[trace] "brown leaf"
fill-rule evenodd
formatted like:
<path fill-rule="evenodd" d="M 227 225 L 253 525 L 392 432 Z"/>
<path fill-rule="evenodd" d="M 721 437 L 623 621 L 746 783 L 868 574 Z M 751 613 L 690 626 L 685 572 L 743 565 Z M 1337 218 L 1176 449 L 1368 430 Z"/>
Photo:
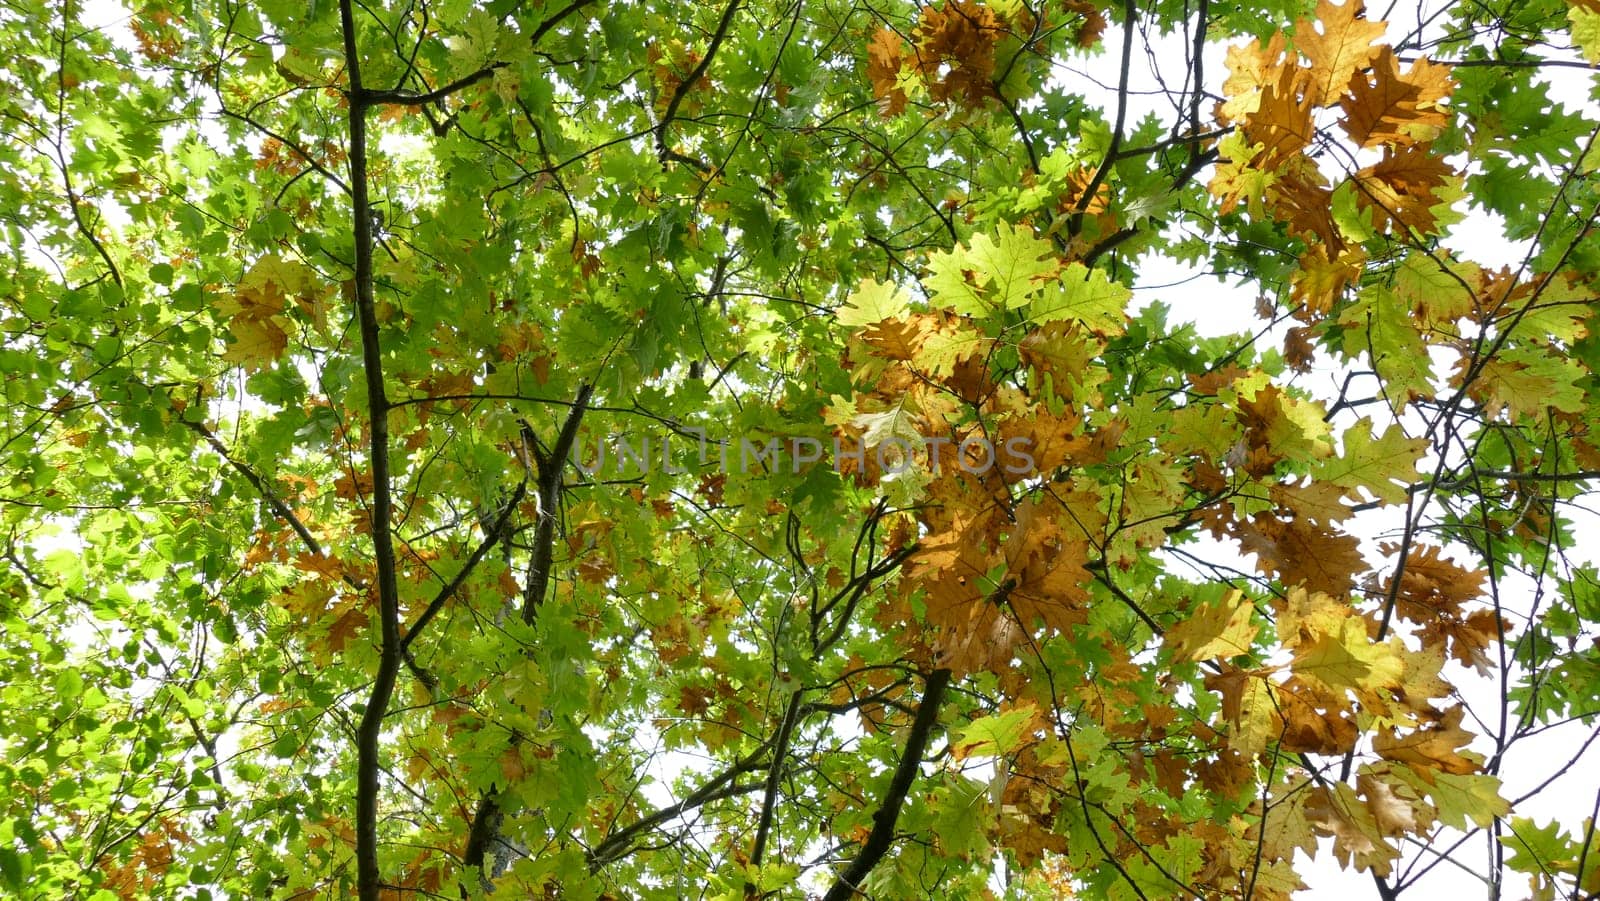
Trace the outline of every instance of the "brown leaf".
<path fill-rule="evenodd" d="M 1267 86 L 1261 94 L 1257 110 L 1248 117 L 1243 126 L 1244 139 L 1250 144 L 1262 144 L 1263 148 L 1252 161 L 1252 165 L 1263 170 L 1274 170 L 1309 145 L 1313 136 L 1311 112 L 1314 103 L 1306 93 L 1305 70 L 1286 66 L 1279 74 L 1277 81 Z"/>
<path fill-rule="evenodd" d="M 1275 216 L 1288 224 L 1291 234 L 1301 238 L 1326 260 L 1330 254 L 1338 258 L 1344 251 L 1344 239 L 1333 221 L 1331 211 L 1333 191 L 1327 187 L 1326 179 L 1313 161 L 1303 156 L 1297 156 L 1282 168 L 1278 178 L 1267 192 Z"/>
<path fill-rule="evenodd" d="M 1358 145 L 1365 148 L 1384 143 L 1399 144 L 1418 143 L 1418 134 L 1428 139 L 1449 122 L 1448 111 L 1438 104 L 1453 88 L 1449 66 L 1432 64 L 1424 58 L 1414 62 L 1408 73 L 1402 75 L 1392 48 L 1384 46 L 1378 49 L 1369 74 L 1356 73 L 1350 83 L 1350 91 L 1339 101 L 1346 118 L 1340 124 Z"/>
<path fill-rule="evenodd" d="M 1292 678 L 1279 688 L 1276 698 L 1280 714 L 1284 723 L 1280 740 L 1283 750 L 1296 753 L 1341 754 L 1353 749 L 1360 732 L 1351 715 L 1347 701 L 1320 689 L 1304 679 Z"/>
<path fill-rule="evenodd" d="M 1460 705 L 1445 712 L 1441 722 L 1409 733 L 1402 736 L 1392 727 L 1379 732 L 1373 739 L 1373 750 L 1385 759 L 1407 764 L 1427 779 L 1431 771 L 1439 771 L 1456 775 L 1470 774 L 1478 771 L 1478 764 L 1457 752 L 1470 743 L 1474 735 L 1460 728 L 1464 710 Z"/>
<path fill-rule="evenodd" d="M 1353 866 L 1387 877 L 1400 852 L 1385 840 L 1385 834 L 1372 809 L 1357 797 L 1355 789 L 1347 784 L 1340 783 L 1327 787 L 1317 786 L 1307 804 L 1308 817 L 1321 833 L 1334 837 L 1334 856 L 1346 867 Z"/>
<path fill-rule="evenodd" d="M 1458 615 L 1464 604 L 1481 596 L 1487 573 L 1484 569 L 1470 570 L 1442 557 L 1442 548 L 1417 544 L 1410 549 L 1400 574 L 1400 587 L 1395 593 L 1397 601 L 1395 613 L 1414 622 L 1425 623 L 1440 615 Z M 1398 545 L 1387 543 L 1378 548 L 1386 555 L 1396 555 L 1400 549 Z M 1393 589 L 1393 576 L 1383 582 L 1381 590 L 1387 596 Z"/>
<path fill-rule="evenodd" d="M 1286 586 L 1301 585 L 1312 591 L 1320 591 L 1336 596 L 1347 595 L 1355 583 L 1355 574 L 1365 570 L 1366 565 L 1359 552 L 1359 541 L 1354 537 L 1320 527 L 1308 521 L 1297 519 L 1286 521 L 1258 514 L 1245 524 L 1240 538 L 1243 552 L 1258 554 L 1258 567 L 1262 572 L 1274 575 Z"/>
<path fill-rule="evenodd" d="M 1410 145 L 1397 150 L 1386 149 L 1384 158 L 1378 163 L 1361 169 L 1353 177 L 1359 189 L 1357 196 L 1358 205 L 1370 212 L 1374 228 L 1385 231 L 1396 225 L 1408 226 L 1423 232 L 1430 232 L 1436 227 L 1436 219 L 1431 208 L 1442 202 L 1435 192 L 1457 172 L 1432 152 L 1427 145 Z"/>
<path fill-rule="evenodd" d="M 1099 43 L 1102 34 L 1107 23 L 1105 17 L 1093 3 L 1088 0 L 1066 0 L 1064 7 L 1065 11 L 1080 14 L 1084 18 L 1074 33 L 1074 44 L 1080 48 L 1088 49 Z"/>
<path fill-rule="evenodd" d="M 992 10 L 971 0 L 951 0 L 941 9 L 925 6 L 913 37 L 916 51 L 916 63 L 924 78 L 929 80 L 929 96 L 936 101 L 943 102 L 956 99 L 968 106 L 977 106 L 994 94 L 994 44 L 1003 31 Z"/>
<path fill-rule="evenodd" d="M 904 57 L 905 43 L 894 30 L 884 27 L 875 32 L 868 46 L 868 61 L 867 74 L 878 102 L 881 114 L 886 118 L 896 115 L 904 110 L 908 99 L 905 93 L 897 84 Z"/>
<path fill-rule="evenodd" d="M 1390 784 L 1381 780 L 1371 772 L 1365 772 L 1358 776 L 1357 785 L 1361 795 L 1365 797 L 1368 806 L 1380 831 L 1387 836 L 1398 836 L 1418 831 L 1418 822 L 1413 804 L 1395 793 Z"/>

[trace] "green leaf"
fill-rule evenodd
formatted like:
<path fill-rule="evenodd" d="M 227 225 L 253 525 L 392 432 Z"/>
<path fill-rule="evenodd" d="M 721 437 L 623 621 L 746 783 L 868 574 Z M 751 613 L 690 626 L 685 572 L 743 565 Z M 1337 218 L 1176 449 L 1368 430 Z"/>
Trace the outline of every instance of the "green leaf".
<path fill-rule="evenodd" d="M 1067 266 L 1060 276 L 1024 308 L 1023 313 L 1029 320 L 1041 323 L 1059 321 L 1078 323 L 1088 330 L 1105 336 L 1116 336 L 1124 333 L 1126 319 L 1124 311 L 1133 294 L 1126 286 L 1109 280 L 1105 273 L 1098 269 L 1089 269 L 1075 262 Z"/>
<path fill-rule="evenodd" d="M 1374 438 L 1371 417 L 1360 419 L 1342 434 L 1342 454 L 1323 459 L 1313 469 L 1313 477 L 1341 487 L 1351 499 L 1360 500 L 1359 489 L 1384 502 L 1394 504 L 1403 503 L 1407 496 L 1406 488 L 1417 479 L 1416 464 L 1428 445 L 1424 438 L 1407 438 L 1399 424 L 1391 424 L 1380 437 Z"/>
<path fill-rule="evenodd" d="M 1038 717 L 1037 708 L 1031 704 L 1002 713 L 985 716 L 974 720 L 956 732 L 950 745 L 958 757 L 1004 757 L 1018 750 L 1030 737 Z"/>
<path fill-rule="evenodd" d="M 874 279 L 866 279 L 852 292 L 846 303 L 835 311 L 835 317 L 841 325 L 857 327 L 873 325 L 883 320 L 899 316 L 909 311 L 910 297 L 901 286 L 879 282 Z"/>

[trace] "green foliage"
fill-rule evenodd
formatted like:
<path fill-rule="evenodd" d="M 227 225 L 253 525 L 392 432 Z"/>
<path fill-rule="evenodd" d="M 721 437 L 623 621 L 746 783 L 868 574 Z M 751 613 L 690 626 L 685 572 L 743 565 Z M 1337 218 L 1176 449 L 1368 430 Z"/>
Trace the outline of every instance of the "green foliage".
<path fill-rule="evenodd" d="M 282 897 L 848 898 L 1287 897 L 1319 839 L 1393 898 L 1431 865 L 1411 851 L 1485 829 L 1507 853 L 1465 864 L 1548 897 L 1595 890 L 1600 863 L 1592 816 L 1536 825 L 1518 806 L 1562 782 L 1513 783 L 1508 761 L 1600 710 L 1600 576 L 1573 552 L 1599 461 L 1595 108 L 1553 98 L 1600 53 L 1594 3 L 1457 4 L 1410 35 L 1326 0 L 1232 5 L 985 2 L 780 4 L 419 2 L 53 4 L 20 0 L 1 11 L 0 220 L 7 252 L 0 270 L 0 894 L 25 898 Z M 1221 337 L 1200 288 L 1147 286 L 1175 260 L 1239 284 L 1261 300 Z M 1528 248 L 1516 266 L 1477 260 L 1451 229 L 1485 213 Z M 1161 69 L 1152 105 L 1137 74 L 1146 55 Z M 1226 72 L 1192 56 L 1226 44 Z"/>

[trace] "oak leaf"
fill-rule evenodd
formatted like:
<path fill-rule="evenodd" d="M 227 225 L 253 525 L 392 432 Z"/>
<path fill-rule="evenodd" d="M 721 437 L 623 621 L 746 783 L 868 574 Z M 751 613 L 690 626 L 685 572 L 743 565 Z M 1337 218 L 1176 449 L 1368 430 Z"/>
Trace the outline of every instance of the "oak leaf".
<path fill-rule="evenodd" d="M 1245 835 L 1253 841 L 1259 841 L 1266 859 L 1292 859 L 1297 851 L 1316 853 L 1317 839 L 1306 809 L 1314 794 L 1310 782 L 1302 776 L 1295 774 L 1272 786 L 1267 795 L 1267 803 L 1262 810 L 1259 802 L 1251 808 L 1259 818 Z"/>
<path fill-rule="evenodd" d="M 1314 135 L 1311 114 L 1313 102 L 1306 92 L 1305 70 L 1286 66 L 1279 74 L 1277 81 L 1266 86 L 1260 97 L 1257 109 L 1249 115 L 1242 127 L 1245 142 L 1262 148 L 1251 162 L 1256 168 L 1274 171 L 1309 145 Z"/>
<path fill-rule="evenodd" d="M 1353 178 L 1359 189 L 1357 204 L 1369 213 L 1374 228 L 1386 232 L 1398 226 L 1408 227 L 1423 233 L 1432 233 L 1439 223 L 1434 208 L 1445 201 L 1438 192 L 1457 172 L 1426 145 L 1416 144 L 1397 149 L 1387 148 L 1383 159 L 1356 172 Z"/>
<path fill-rule="evenodd" d="M 1498 818 L 1506 816 L 1510 811 L 1510 804 L 1500 794 L 1501 782 L 1497 777 L 1482 773 L 1460 774 L 1430 770 L 1417 770 L 1403 765 L 1393 768 L 1393 776 L 1429 799 L 1437 813 L 1437 821 L 1447 827 L 1466 830 L 1469 823 L 1486 829 Z"/>
<path fill-rule="evenodd" d="M 1343 453 L 1320 461 L 1313 469 L 1312 477 L 1344 488 L 1348 499 L 1361 500 L 1360 491 L 1368 492 L 1376 499 L 1389 503 L 1402 503 L 1408 495 L 1406 488 L 1416 479 L 1416 464 L 1428 445 L 1424 438 L 1407 438 L 1399 423 L 1391 423 L 1381 437 L 1373 438 L 1371 417 L 1363 417 L 1342 434 Z"/>
<path fill-rule="evenodd" d="M 1290 232 L 1308 243 L 1313 250 L 1320 250 L 1323 257 L 1338 257 L 1345 253 L 1345 241 L 1332 216 L 1333 191 L 1327 187 L 1326 178 L 1313 161 L 1301 154 L 1288 160 L 1280 168 L 1279 177 L 1266 192 L 1274 216 L 1288 225 Z"/>
<path fill-rule="evenodd" d="M 1393 862 L 1399 858 L 1399 851 L 1386 840 L 1385 832 L 1372 808 L 1359 798 L 1354 787 L 1343 782 L 1329 786 L 1320 786 L 1313 790 L 1307 805 L 1308 817 L 1321 833 L 1334 837 L 1333 853 L 1344 866 L 1368 870 L 1379 876 L 1387 876 L 1391 871 Z"/>
<path fill-rule="evenodd" d="M 1349 91 L 1339 102 L 1345 115 L 1341 125 L 1358 146 L 1365 148 L 1384 144 L 1412 144 L 1431 140 L 1449 121 L 1448 112 L 1440 103 L 1453 89 L 1449 66 L 1434 64 L 1423 58 L 1416 60 L 1407 73 L 1402 74 L 1392 49 L 1386 45 L 1378 49 L 1369 74 L 1356 73 L 1350 82 Z"/>
<path fill-rule="evenodd" d="M 993 237 L 983 233 L 975 234 L 965 246 L 959 245 L 952 250 L 933 253 L 928 257 L 929 275 L 922 280 L 934 302 L 951 307 L 957 313 L 980 317 L 996 311 L 1019 308 L 1061 269 L 1051 244 L 1036 237 L 1030 227 L 1020 226 L 1002 226 Z"/>
<path fill-rule="evenodd" d="M 1131 290 L 1119 282 L 1111 281 L 1103 270 L 1086 267 L 1074 261 L 1060 272 L 1060 277 L 1048 283 L 1042 291 L 1027 304 L 1024 312 L 1030 320 L 1043 323 L 1064 321 L 1076 323 L 1088 330 L 1104 336 L 1122 335 L 1126 329 L 1125 307 L 1132 297 Z"/>
<path fill-rule="evenodd" d="M 835 317 L 840 324 L 848 326 L 871 326 L 884 320 L 903 315 L 910 308 L 910 297 L 902 287 L 868 278 L 861 283 L 849 296 L 846 303 L 835 311 Z"/>
<path fill-rule="evenodd" d="M 1377 51 L 1372 43 L 1384 35 L 1384 24 L 1366 20 L 1363 0 L 1352 0 L 1339 7 L 1326 0 L 1318 0 L 1314 20 L 1301 20 L 1295 24 L 1294 45 L 1312 62 L 1309 88 L 1312 101 L 1319 106 L 1331 105 L 1340 96 L 1356 71 L 1366 66 Z"/>
<path fill-rule="evenodd" d="M 218 305 L 219 311 L 230 318 L 228 325 L 231 341 L 222 355 L 223 360 L 242 364 L 247 370 L 258 370 L 279 358 L 287 350 L 290 300 L 320 326 L 325 325 L 324 289 L 313 271 L 302 263 L 285 260 L 274 253 L 262 256 L 240 280 L 232 297 L 224 298 Z"/>
<path fill-rule="evenodd" d="M 1167 630 L 1163 638 L 1164 644 L 1172 649 L 1174 659 L 1197 661 L 1248 654 L 1261 627 L 1253 621 L 1254 606 L 1250 599 L 1237 590 L 1231 590 L 1218 601 L 1197 605 L 1190 616 Z"/>
<path fill-rule="evenodd" d="M 1470 570 L 1442 557 L 1442 548 L 1426 545 L 1415 545 L 1410 548 L 1400 573 L 1399 590 L 1394 589 L 1392 576 L 1384 582 L 1380 590 L 1386 596 L 1393 593 L 1396 598 L 1395 613 L 1403 618 L 1425 624 L 1440 615 L 1459 615 L 1464 604 L 1482 595 L 1487 574 L 1485 569 Z M 1391 543 L 1379 545 L 1379 550 L 1389 556 L 1397 555 L 1401 546 Z"/>
<path fill-rule="evenodd" d="M 1276 83 L 1281 75 L 1286 47 L 1285 37 L 1281 31 L 1275 32 L 1265 44 L 1255 41 L 1228 47 L 1225 63 L 1231 75 L 1223 83 L 1223 95 L 1228 98 L 1217 110 L 1217 118 L 1225 123 L 1238 122 L 1256 111 L 1259 106 L 1261 95 L 1268 85 Z"/>
<path fill-rule="evenodd" d="M 1278 687 L 1276 698 L 1279 713 L 1284 723 L 1279 744 L 1283 750 L 1295 753 L 1343 754 L 1353 748 L 1360 735 L 1348 697 L 1330 692 L 1312 680 L 1292 676 Z"/>
<path fill-rule="evenodd" d="M 1291 517 L 1300 518 L 1324 527 L 1340 522 L 1349 517 L 1354 510 L 1343 502 L 1344 492 L 1339 487 L 1326 482 L 1308 479 L 1298 483 L 1282 483 L 1271 486 L 1269 490 L 1269 498 Z"/>
<path fill-rule="evenodd" d="M 1357 538 L 1318 526 L 1308 520 L 1297 519 L 1283 520 L 1267 515 L 1256 515 L 1245 522 L 1239 536 L 1242 552 L 1258 554 L 1257 566 L 1262 572 L 1275 575 L 1286 586 L 1300 585 L 1310 590 L 1339 595 L 1347 594 L 1355 583 L 1355 574 L 1366 569 Z"/>
<path fill-rule="evenodd" d="M 894 30 L 884 27 L 875 32 L 868 46 L 868 61 L 867 74 L 878 102 L 881 114 L 886 118 L 899 114 L 906 108 L 908 98 L 899 80 L 905 51 L 905 43 Z"/>
<path fill-rule="evenodd" d="M 1460 705 L 1448 709 L 1440 722 L 1402 734 L 1392 727 L 1384 730 L 1373 736 L 1373 749 L 1381 758 L 1407 764 L 1427 781 L 1434 772 L 1462 775 L 1478 772 L 1479 758 L 1463 756 L 1458 750 L 1467 746 L 1474 736 L 1460 727 L 1464 711 Z"/>
<path fill-rule="evenodd" d="M 1367 254 L 1359 247 L 1351 247 L 1332 259 L 1328 255 L 1328 248 L 1335 245 L 1312 232 L 1307 238 L 1316 240 L 1299 259 L 1299 266 L 1292 274 L 1292 297 L 1311 313 L 1327 313 L 1345 296 L 1346 288 L 1360 280 Z M 1282 213 L 1287 207 L 1281 203 L 1276 209 Z M 1309 354 L 1302 352 L 1299 357 L 1309 360 Z M 1330 218 L 1326 225 L 1332 225 Z"/>
<path fill-rule="evenodd" d="M 1244 755 L 1253 756 L 1265 750 L 1269 742 L 1282 732 L 1282 721 L 1278 712 L 1274 689 L 1268 677 L 1271 671 L 1266 669 L 1244 670 L 1225 665 L 1222 670 L 1205 676 L 1205 688 L 1219 693 L 1222 700 L 1222 714 L 1230 726 L 1227 735 L 1228 748 Z"/>
<path fill-rule="evenodd" d="M 1296 674 L 1315 680 L 1336 694 L 1348 689 L 1366 692 L 1397 688 L 1403 681 L 1406 666 L 1395 644 L 1377 644 L 1369 638 L 1365 622 L 1357 616 L 1349 615 L 1331 622 L 1313 621 L 1309 636 L 1298 643 L 1291 665 Z"/>
<path fill-rule="evenodd" d="M 942 102 L 957 99 L 969 106 L 977 106 L 994 94 L 994 46 L 1003 30 L 992 9 L 969 0 L 948 0 L 943 8 L 923 7 L 918 25 L 913 35 L 916 62 L 925 77 L 930 79 L 929 94 L 934 100 Z"/>

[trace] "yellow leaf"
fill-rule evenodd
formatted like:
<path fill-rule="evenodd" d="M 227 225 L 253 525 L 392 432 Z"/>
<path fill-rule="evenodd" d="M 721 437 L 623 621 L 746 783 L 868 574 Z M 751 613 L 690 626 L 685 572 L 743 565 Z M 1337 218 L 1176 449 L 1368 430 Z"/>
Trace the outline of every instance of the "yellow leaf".
<path fill-rule="evenodd" d="M 1600 11 L 1596 11 L 1592 6 L 1569 0 L 1568 18 L 1574 43 L 1582 53 L 1585 60 L 1592 64 L 1600 64 Z"/>
<path fill-rule="evenodd" d="M 850 294 L 846 304 L 835 311 L 836 318 L 840 324 L 848 326 L 870 326 L 887 319 L 901 315 L 909 310 L 910 297 L 900 286 L 868 278 Z"/>
<path fill-rule="evenodd" d="M 1442 722 L 1398 736 L 1393 728 L 1374 736 L 1373 748 L 1382 758 L 1408 764 L 1426 779 L 1432 771 L 1463 775 L 1477 772 L 1478 766 L 1476 761 L 1459 753 L 1457 749 L 1466 747 L 1474 736 L 1460 727 L 1464 711 L 1460 705 L 1445 712 Z"/>
<path fill-rule="evenodd" d="M 1193 661 L 1236 656 L 1249 653 L 1260 627 L 1252 621 L 1253 604 L 1239 590 L 1231 590 L 1217 602 L 1200 606 L 1188 619 L 1167 630 L 1163 642 L 1173 649 L 1174 658 Z"/>
<path fill-rule="evenodd" d="M 229 317 L 229 330 L 232 340 L 222 356 L 224 360 L 242 364 L 248 369 L 258 369 L 280 357 L 287 348 L 289 320 L 287 316 L 290 300 L 322 330 L 327 326 L 324 299 L 328 292 L 310 268 L 298 262 L 286 261 L 274 253 L 262 256 L 241 279 L 232 297 L 223 299 L 218 306 L 220 312 Z"/>
<path fill-rule="evenodd" d="M 1312 62 L 1310 91 L 1312 100 L 1319 106 L 1332 104 L 1341 95 L 1357 70 L 1366 67 L 1376 51 L 1373 42 L 1384 35 L 1385 29 L 1382 23 L 1366 21 L 1363 0 L 1351 0 L 1342 6 L 1336 6 L 1327 0 L 1319 0 L 1315 14 L 1315 21 L 1303 20 L 1296 23 L 1294 41 L 1296 48 Z"/>
<path fill-rule="evenodd" d="M 1357 616 L 1347 615 L 1330 624 L 1321 620 L 1313 621 L 1311 639 L 1299 645 L 1291 665 L 1296 674 L 1313 679 L 1335 692 L 1351 689 L 1373 691 L 1398 687 L 1402 682 L 1405 670 L 1403 661 L 1394 645 L 1373 643 L 1368 636 L 1365 622 Z"/>
<path fill-rule="evenodd" d="M 1218 118 L 1225 122 L 1237 122 L 1259 109 L 1261 95 L 1266 86 L 1277 81 L 1285 49 L 1285 40 L 1282 32 L 1276 32 L 1267 44 L 1263 45 L 1258 41 L 1238 45 L 1228 48 L 1225 62 L 1230 73 L 1223 85 L 1223 93 L 1229 99 L 1221 105 L 1218 111 Z"/>
<path fill-rule="evenodd" d="M 1230 725 L 1227 735 L 1228 748 L 1250 757 L 1265 750 L 1269 741 L 1277 737 L 1281 731 L 1281 719 L 1277 713 L 1272 683 L 1267 679 L 1268 670 L 1243 670 L 1227 668 L 1223 672 L 1206 676 L 1205 687 L 1221 694 L 1223 715 Z"/>

